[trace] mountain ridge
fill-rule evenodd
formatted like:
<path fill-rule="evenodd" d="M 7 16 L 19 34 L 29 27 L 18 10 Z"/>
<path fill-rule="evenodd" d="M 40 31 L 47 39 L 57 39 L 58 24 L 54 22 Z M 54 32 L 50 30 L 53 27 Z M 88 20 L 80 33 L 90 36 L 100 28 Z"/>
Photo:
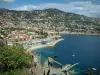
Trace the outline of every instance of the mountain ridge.
<path fill-rule="evenodd" d="M 55 29 L 55 27 L 57 31 L 61 31 L 65 30 L 63 31 L 79 32 L 86 32 L 99 33 L 100 29 L 100 19 L 98 18 L 93 18 L 82 15 L 77 14 L 69 12 L 65 12 L 54 8 L 48 8 L 50 9 L 38 10 L 24 11 L 20 11 L 5 9 L 0 9 L 0 23 L 2 27 L 21 27 L 19 28 L 33 27 L 42 28 L 40 27 L 47 29 L 45 28 L 50 28 Z"/>

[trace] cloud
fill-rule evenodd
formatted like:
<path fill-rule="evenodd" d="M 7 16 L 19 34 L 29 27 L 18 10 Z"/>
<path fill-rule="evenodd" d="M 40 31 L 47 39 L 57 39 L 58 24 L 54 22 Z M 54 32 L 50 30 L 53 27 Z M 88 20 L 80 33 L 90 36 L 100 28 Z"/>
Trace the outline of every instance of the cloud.
<path fill-rule="evenodd" d="M 62 10 L 66 12 L 71 12 L 79 14 L 84 15 L 91 17 L 100 17 L 100 5 L 93 4 L 92 2 L 87 1 L 83 2 L 85 1 L 78 1 L 76 2 L 71 2 L 62 4 L 58 3 L 49 3 L 37 5 L 30 5 L 30 4 L 18 7 L 17 7 L 13 10 L 33 10 L 37 9 L 35 10 L 39 9 L 40 10 L 50 8 L 56 8 Z"/>
<path fill-rule="evenodd" d="M 0 0 L 0 4 L 5 3 L 10 3 L 14 1 L 15 0 Z"/>
<path fill-rule="evenodd" d="M 15 10 L 29 10 L 38 9 L 40 8 L 36 8 L 39 6 L 29 5 L 24 5 L 26 6 L 21 6 L 14 9 Z"/>

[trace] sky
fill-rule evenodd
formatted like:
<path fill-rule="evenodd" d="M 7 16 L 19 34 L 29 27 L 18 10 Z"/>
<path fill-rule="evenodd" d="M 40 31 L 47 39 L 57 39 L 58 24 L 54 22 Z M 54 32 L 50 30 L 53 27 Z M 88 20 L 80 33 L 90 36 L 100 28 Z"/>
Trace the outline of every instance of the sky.
<path fill-rule="evenodd" d="M 40 10 L 50 8 L 56 8 L 63 11 L 68 12 L 70 12 L 78 14 L 85 15 L 91 17 L 95 17 L 100 18 L 100 0 L 0 0 L 0 8 L 5 8 L 13 10 L 29 10 L 27 11 L 32 10 Z"/>

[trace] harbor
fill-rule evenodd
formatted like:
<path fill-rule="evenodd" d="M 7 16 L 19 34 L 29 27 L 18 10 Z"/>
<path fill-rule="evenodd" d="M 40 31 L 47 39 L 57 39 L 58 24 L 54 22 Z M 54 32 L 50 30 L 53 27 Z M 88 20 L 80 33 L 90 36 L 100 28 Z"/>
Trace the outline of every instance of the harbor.
<path fill-rule="evenodd" d="M 41 56 L 46 54 L 49 57 L 58 56 L 57 60 L 58 58 L 58 60 L 55 61 L 58 62 L 62 64 L 65 66 L 64 68 L 63 66 L 64 70 L 65 68 L 66 67 L 66 69 L 67 70 L 74 75 L 76 72 L 77 74 L 77 71 L 82 73 L 79 75 L 83 75 L 84 71 L 88 70 L 88 68 L 91 69 L 91 72 L 95 72 L 97 73 L 99 69 L 100 69 L 99 64 L 100 61 L 99 58 L 96 57 L 99 56 L 99 51 L 100 47 L 99 49 L 100 45 L 99 47 L 100 40 L 99 39 L 100 37 L 96 36 L 82 36 L 78 35 L 80 36 L 72 35 L 71 36 L 69 35 L 70 36 L 64 35 L 61 37 L 64 38 L 64 41 L 60 42 L 60 44 L 55 45 L 55 48 L 51 48 L 51 49 L 49 48 L 39 49 L 40 51 L 37 52 L 40 54 L 38 58 L 37 59 L 38 61 L 42 60 L 41 57 Z M 44 65 L 41 69 L 43 68 L 45 71 L 45 72 L 49 70 L 50 68 L 50 73 L 51 75 L 54 74 L 60 75 L 58 74 L 62 73 L 60 74 L 65 75 L 62 72 L 63 69 L 56 67 L 58 68 L 53 67 L 49 67 L 48 69 L 48 60 L 46 60 Z M 76 65 L 77 67 L 75 71 L 74 69 L 76 68 L 72 67 L 73 68 L 69 67 L 70 66 L 72 66 L 74 64 L 78 64 Z M 50 51 L 46 52 L 44 52 L 48 50 L 51 50 L 52 53 L 53 51 L 56 52 L 52 54 L 48 54 L 51 52 Z M 98 53 L 95 54 L 97 55 L 93 55 L 93 53 L 96 51 L 98 51 Z M 87 59 L 85 59 L 85 57 L 83 61 L 82 57 L 85 55 L 86 58 L 89 58 Z M 54 63 L 54 60 L 50 58 L 49 61 L 51 62 L 53 61 Z M 87 45 L 88 47 L 88 49 L 84 47 Z M 90 44 L 90 40 L 94 40 L 93 39 L 96 41 L 91 41 L 91 42 Z M 93 62 L 94 61 L 97 63 L 95 65 Z M 80 47 L 84 49 L 80 50 Z M 93 51 L 93 52 L 89 52 L 91 51 L 91 48 Z M 94 57 L 94 59 L 91 59 L 91 57 Z M 69 69 L 67 67 L 68 67 L 72 69 Z M 97 43 L 96 45 L 93 44 Z M 96 48 L 95 50 L 94 45 Z M 96 59 L 98 59 L 98 60 L 94 60 Z M 86 63 L 83 62 L 85 61 Z M 91 65 L 90 63 L 91 60 Z M 69 75 L 71 74 L 66 74 Z M 92 48 L 90 47 L 92 46 Z M 63 51 L 62 49 L 63 47 Z M 88 53 L 92 53 L 90 54 Z M 97 75 L 99 74 L 97 74 L 95 74 Z M 65 56 L 66 55 L 68 56 Z"/>
<path fill-rule="evenodd" d="M 42 41 L 36 44 L 31 44 L 31 47 L 26 51 L 29 52 L 30 52 L 37 49 L 47 47 L 52 47 L 59 42 L 65 39 L 60 38 L 62 39 L 52 40 L 47 41 L 49 40 L 46 41 Z"/>

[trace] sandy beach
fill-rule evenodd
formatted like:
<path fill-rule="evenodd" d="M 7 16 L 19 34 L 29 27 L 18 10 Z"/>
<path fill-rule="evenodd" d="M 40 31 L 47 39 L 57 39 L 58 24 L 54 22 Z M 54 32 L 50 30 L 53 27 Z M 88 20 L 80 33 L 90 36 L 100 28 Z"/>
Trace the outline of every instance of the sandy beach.
<path fill-rule="evenodd" d="M 28 49 L 27 52 L 30 53 L 34 50 L 41 48 L 48 47 L 52 47 L 59 42 L 65 39 L 57 39 L 59 40 L 55 40 L 49 43 L 45 44 L 43 44 L 35 45 Z"/>

